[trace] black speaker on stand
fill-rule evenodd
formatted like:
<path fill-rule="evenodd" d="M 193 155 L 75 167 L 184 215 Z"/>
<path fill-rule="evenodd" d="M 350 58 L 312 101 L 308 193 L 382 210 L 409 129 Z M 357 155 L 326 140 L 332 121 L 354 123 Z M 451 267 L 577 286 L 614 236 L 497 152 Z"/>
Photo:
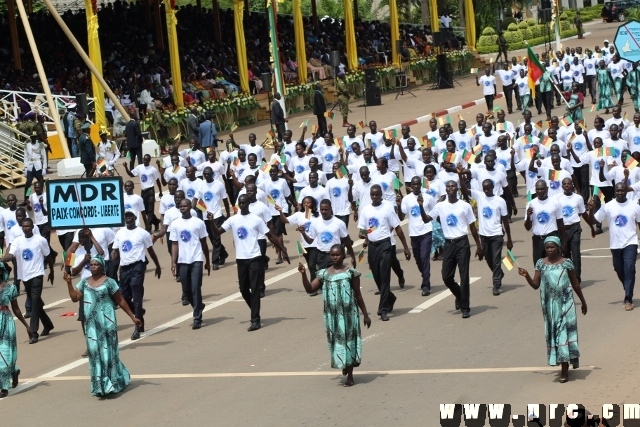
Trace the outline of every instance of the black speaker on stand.
<path fill-rule="evenodd" d="M 88 106 L 87 95 L 86 93 L 78 93 L 75 95 L 75 99 L 77 106 L 77 110 L 76 110 L 78 114 L 83 114 L 87 116 L 89 112 Z"/>
<path fill-rule="evenodd" d="M 369 68 L 365 70 L 365 102 L 364 106 L 376 106 L 381 105 L 381 92 L 379 87 L 375 69 Z"/>
<path fill-rule="evenodd" d="M 448 70 L 446 54 L 440 52 L 437 56 L 437 61 L 436 78 L 434 84 L 427 90 L 437 90 L 441 89 L 454 88 L 453 82 L 453 78 L 452 74 L 450 70 Z"/>

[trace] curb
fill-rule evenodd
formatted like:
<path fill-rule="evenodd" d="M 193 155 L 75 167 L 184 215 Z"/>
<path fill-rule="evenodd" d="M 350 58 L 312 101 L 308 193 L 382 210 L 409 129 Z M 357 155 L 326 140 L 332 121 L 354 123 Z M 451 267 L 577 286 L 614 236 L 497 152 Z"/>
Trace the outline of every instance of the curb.
<path fill-rule="evenodd" d="M 411 126 L 420 123 L 428 122 L 432 118 L 444 116 L 458 112 L 464 109 L 470 108 L 485 103 L 485 99 L 481 98 L 476 100 L 433 113 L 426 115 L 407 121 L 401 123 L 386 127 L 383 129 L 400 129 L 404 125 Z M 496 99 L 500 99 L 505 95 L 501 92 L 496 95 Z"/>
<path fill-rule="evenodd" d="M 490 59 L 495 56 L 495 52 L 490 54 L 486 54 L 478 55 L 481 60 L 485 61 Z M 527 52 L 527 48 L 523 49 L 519 49 L 514 51 L 509 52 L 509 54 L 522 54 Z M 578 37 L 577 35 L 569 37 L 560 39 L 561 42 L 577 39 Z M 544 45 L 538 45 L 536 46 L 531 46 L 532 50 L 535 50 L 537 48 L 544 47 Z M 586 37 L 593 34 L 590 32 L 585 32 L 582 37 Z M 549 41 L 551 45 L 555 45 L 555 38 Z"/>

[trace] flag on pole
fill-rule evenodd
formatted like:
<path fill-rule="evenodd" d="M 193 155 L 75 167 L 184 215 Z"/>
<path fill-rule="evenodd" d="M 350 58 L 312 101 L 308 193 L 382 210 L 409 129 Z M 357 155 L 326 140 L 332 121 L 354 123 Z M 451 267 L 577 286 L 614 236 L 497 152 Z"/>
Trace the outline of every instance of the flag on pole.
<path fill-rule="evenodd" d="M 527 202 L 531 202 L 533 198 L 532 195 L 531 191 L 528 191 L 527 194 Z"/>
<path fill-rule="evenodd" d="M 365 126 L 363 121 L 360 121 L 357 123 L 357 127 L 360 129 L 364 129 Z"/>
<path fill-rule="evenodd" d="M 107 168 L 107 165 L 105 160 L 101 157 L 99 157 L 96 163 L 97 167 L 97 168 L 100 172 L 104 172 Z"/>
<path fill-rule="evenodd" d="M 475 163 L 476 156 L 471 152 L 465 149 L 462 153 L 462 158 L 468 163 Z"/>
<path fill-rule="evenodd" d="M 535 98 L 535 82 L 542 77 L 545 72 L 545 68 L 541 64 L 529 45 L 527 45 L 527 68 L 528 84 L 532 97 Z"/>
<path fill-rule="evenodd" d="M 525 150 L 525 154 L 527 158 L 527 159 L 531 160 L 530 159 L 535 157 L 536 153 L 534 148 L 530 148 Z"/>
<path fill-rule="evenodd" d="M 596 111 L 596 105 L 598 104 L 593 104 L 590 109 L 590 112 L 592 112 Z"/>
<path fill-rule="evenodd" d="M 565 117 L 564 117 L 559 121 L 560 125 L 565 126 L 565 127 L 568 126 L 574 122 L 571 116 L 567 116 Z"/>
<path fill-rule="evenodd" d="M 326 112 L 325 111 L 324 116 L 330 119 L 333 119 L 335 114 L 336 113 L 330 112 Z"/>
<path fill-rule="evenodd" d="M 446 124 L 450 124 L 451 122 L 449 115 L 447 115 L 445 116 L 439 117 L 438 120 L 439 126 L 443 126 Z"/>
<path fill-rule="evenodd" d="M 230 131 L 233 132 L 239 128 L 239 126 L 237 122 L 234 122 L 231 126 Z"/>
<path fill-rule="evenodd" d="M 472 148 L 472 152 L 477 155 L 478 153 L 482 151 L 482 145 L 480 144 L 478 144 L 473 147 Z"/>
<path fill-rule="evenodd" d="M 71 267 L 72 267 L 75 265 L 76 257 L 75 253 L 67 252 L 66 254 L 65 261 L 65 265 Z"/>
<path fill-rule="evenodd" d="M 364 259 L 365 253 L 365 249 L 363 248 L 358 254 L 358 262 L 360 262 L 361 263 Z"/>
<path fill-rule="evenodd" d="M 399 191 L 402 186 L 402 182 L 396 177 L 394 175 L 393 183 L 393 187 L 395 191 Z"/>
<path fill-rule="evenodd" d="M 548 171 L 548 177 L 550 181 L 558 181 L 560 177 L 560 171 L 552 169 Z"/>
<path fill-rule="evenodd" d="M 198 199 L 197 203 L 196 204 L 196 208 L 202 212 L 206 212 L 207 211 L 207 207 L 206 204 L 203 199 Z"/>
<path fill-rule="evenodd" d="M 572 141 L 575 140 L 576 136 L 575 132 L 573 132 L 570 137 L 568 141 L 570 143 L 574 142 Z"/>
<path fill-rule="evenodd" d="M 614 157 L 615 155 L 615 148 L 613 147 L 601 147 L 597 149 L 597 157 L 606 157 L 604 156 Z"/>
<path fill-rule="evenodd" d="M 478 68 L 471 68 L 470 71 L 471 74 L 477 74 L 478 72 Z"/>
<path fill-rule="evenodd" d="M 306 249 L 303 247 L 300 241 L 297 241 L 296 243 L 298 255 L 301 256 L 307 253 Z"/>
<path fill-rule="evenodd" d="M 308 119 L 304 121 L 303 121 L 299 127 L 300 128 L 302 128 L 308 126 Z"/>
<path fill-rule="evenodd" d="M 496 131 L 501 132 L 501 131 L 505 131 L 505 123 L 501 123 L 500 122 L 496 123 Z"/>
<path fill-rule="evenodd" d="M 341 165 L 336 171 L 335 175 L 339 178 L 337 179 L 342 179 L 343 177 L 348 176 L 348 171 L 344 165 Z"/>
<path fill-rule="evenodd" d="M 456 157 L 456 153 L 454 153 L 448 152 L 444 157 L 444 161 L 450 163 L 455 164 Z"/>
<path fill-rule="evenodd" d="M 423 177 L 422 182 L 422 187 L 429 191 L 430 188 L 430 184 L 429 180 L 425 177 Z"/>
<path fill-rule="evenodd" d="M 605 198 L 604 194 L 599 187 L 594 187 L 593 196 L 599 198 L 601 203 L 603 203 L 605 202 Z"/>
<path fill-rule="evenodd" d="M 313 125 L 312 130 L 312 134 L 317 134 L 319 129 L 318 125 Z"/>
<path fill-rule="evenodd" d="M 397 136 L 397 130 L 395 129 L 385 129 L 384 131 L 384 135 L 386 139 L 390 139 L 398 137 Z"/>
<path fill-rule="evenodd" d="M 435 138 L 428 138 L 427 136 L 421 136 L 422 144 L 425 148 L 435 148 Z"/>
<path fill-rule="evenodd" d="M 305 211 L 305 219 L 310 220 L 312 217 L 312 210 L 310 208 L 306 208 Z"/>
<path fill-rule="evenodd" d="M 460 114 L 458 114 L 458 119 L 459 121 L 463 121 L 464 119 L 462 115 Z"/>
<path fill-rule="evenodd" d="M 547 148 L 548 148 L 553 144 L 553 140 L 549 137 L 545 135 L 540 139 L 540 144 Z"/>
<path fill-rule="evenodd" d="M 503 262 L 507 270 L 511 271 L 517 264 L 516 258 L 510 250 L 507 250 L 507 255 L 503 258 Z"/>
<path fill-rule="evenodd" d="M 266 173 L 270 168 L 270 164 L 268 162 L 262 161 L 260 169 L 261 171 Z"/>
<path fill-rule="evenodd" d="M 338 147 L 343 148 L 344 148 L 344 146 L 342 138 L 336 137 L 334 140 L 335 143 Z"/>
<path fill-rule="evenodd" d="M 539 131 L 541 132 L 542 130 L 542 124 L 543 124 L 542 120 L 539 121 L 534 123 L 534 127 Z"/>
<path fill-rule="evenodd" d="M 629 156 L 628 155 L 627 160 L 624 165 L 627 169 L 631 170 L 635 169 L 638 165 L 638 163 L 633 157 Z"/>
<path fill-rule="evenodd" d="M 475 137 L 477 133 L 476 129 L 475 127 L 471 127 L 469 130 L 469 135 L 470 133 L 471 137 Z"/>

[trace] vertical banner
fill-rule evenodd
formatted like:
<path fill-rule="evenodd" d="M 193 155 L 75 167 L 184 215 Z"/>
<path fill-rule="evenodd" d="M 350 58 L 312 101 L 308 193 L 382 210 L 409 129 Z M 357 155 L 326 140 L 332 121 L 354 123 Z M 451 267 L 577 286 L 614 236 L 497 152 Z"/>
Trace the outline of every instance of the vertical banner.
<path fill-rule="evenodd" d="M 284 83 L 280 60 L 277 27 L 277 3 L 267 0 L 267 5 L 266 9 L 269 21 L 270 35 L 270 52 L 271 56 L 270 61 L 273 68 L 273 76 L 275 88 L 275 91 L 281 94 L 281 98 L 279 102 L 286 116 L 286 111 L 287 111 L 285 102 L 286 92 L 286 88 Z M 271 88 L 265 88 L 265 90 L 271 91 Z M 288 128 L 287 122 L 284 127 Z"/>
<path fill-rule="evenodd" d="M 167 29 L 168 35 L 169 50 L 174 102 L 177 107 L 184 107 L 184 101 L 182 89 L 182 82 L 180 64 L 180 56 L 179 52 L 176 28 L 177 24 L 175 0 L 169 0 L 171 1 L 165 4 Z"/>
<path fill-rule="evenodd" d="M 390 38 L 392 54 L 392 64 L 397 67 L 400 67 L 400 53 L 397 48 L 397 41 L 400 40 L 399 31 L 398 15 L 397 4 L 397 0 L 389 0 L 389 10 L 390 32 Z"/>
<path fill-rule="evenodd" d="M 350 71 L 354 71 L 358 69 L 357 47 L 356 44 L 354 24 L 353 13 L 353 0 L 343 0 L 345 31 L 345 43 L 347 59 L 347 65 Z"/>
<path fill-rule="evenodd" d="M 299 84 L 305 84 L 307 81 L 307 64 L 305 40 L 301 6 L 301 0 L 293 0 L 293 14 L 294 26 L 295 42 L 297 58 L 297 63 L 298 67 L 297 71 Z"/>
<path fill-rule="evenodd" d="M 248 65 L 246 53 L 246 46 L 244 32 L 243 17 L 245 5 L 244 0 L 234 0 L 234 25 L 236 46 L 238 66 L 238 74 L 239 74 L 241 90 L 246 93 L 250 93 L 248 77 Z"/>
<path fill-rule="evenodd" d="M 100 74 L 102 74 L 102 67 L 101 52 L 98 29 L 99 29 L 97 14 L 97 4 L 96 0 L 85 0 L 85 7 L 87 23 L 88 47 L 90 59 Z M 92 91 L 94 99 L 95 121 L 101 126 L 108 126 L 105 113 L 104 90 L 100 84 L 96 76 L 92 74 Z"/>
<path fill-rule="evenodd" d="M 464 0 L 465 8 L 465 32 L 467 47 L 469 50 L 474 51 L 476 50 L 476 45 L 475 14 L 473 4 L 473 0 Z"/>
<path fill-rule="evenodd" d="M 437 0 L 429 0 L 430 16 L 431 22 L 430 20 L 432 33 L 435 32 L 439 32 L 439 24 L 438 7 Z"/>

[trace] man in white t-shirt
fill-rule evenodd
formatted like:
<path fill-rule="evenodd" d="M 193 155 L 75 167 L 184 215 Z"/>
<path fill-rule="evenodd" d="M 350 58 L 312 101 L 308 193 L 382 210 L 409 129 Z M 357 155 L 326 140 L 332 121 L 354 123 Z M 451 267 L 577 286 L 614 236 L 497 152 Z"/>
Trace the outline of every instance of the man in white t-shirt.
<path fill-rule="evenodd" d="M 504 236 L 506 233 L 507 239 L 507 249 L 511 250 L 513 247 L 510 230 L 508 213 L 506 200 L 494 194 L 494 182 L 490 179 L 485 179 L 480 183 L 483 191 L 470 190 L 470 192 L 464 184 L 460 187 L 463 195 L 468 196 L 477 201 L 477 207 L 479 228 L 478 233 L 481 240 L 485 258 L 488 265 L 493 274 L 493 295 L 496 296 L 500 295 L 500 290 L 504 273 L 502 269 L 502 248 L 504 244 Z"/>
<path fill-rule="evenodd" d="M 181 217 L 174 220 L 169 227 L 169 239 L 171 243 L 171 270 L 174 276 L 180 276 L 184 295 L 193 308 L 193 320 L 192 329 L 200 329 L 202 321 L 202 311 L 204 307 L 201 290 L 203 276 L 203 267 L 210 276 L 211 269 L 207 239 L 208 234 L 204 222 L 196 217 L 192 216 L 192 205 L 190 200 L 184 199 L 180 201 L 179 209 L 181 213 Z"/>
<path fill-rule="evenodd" d="M 615 194 L 615 199 L 605 204 L 594 214 L 595 203 L 593 199 L 588 203 L 590 223 L 596 221 L 601 222 L 605 220 L 609 223 L 610 247 L 614 269 L 623 286 L 625 294 L 624 302 L 626 311 L 633 311 L 633 294 L 635 283 L 636 261 L 638 245 L 638 239 L 635 225 L 640 222 L 640 205 L 626 198 L 628 187 L 623 183 L 617 183 L 614 190 Z"/>
<path fill-rule="evenodd" d="M 379 305 L 377 314 L 380 315 L 382 321 L 389 321 L 388 313 L 392 312 L 396 298 L 390 289 L 391 266 L 394 253 L 394 246 L 391 241 L 392 234 L 394 229 L 403 246 L 406 260 L 410 260 L 411 256 L 399 219 L 394 209 L 395 203 L 383 203 L 383 192 L 380 185 L 375 184 L 370 187 L 371 204 L 361 207 L 358 221 L 358 225 L 361 235 L 365 240 L 363 247 L 368 250 L 368 263 L 372 272 L 375 283 L 380 293 Z"/>
<path fill-rule="evenodd" d="M 366 147 L 369 147 L 375 152 L 378 146 L 384 144 L 383 137 L 383 133 L 377 131 L 377 125 L 376 121 L 369 121 L 369 126 L 370 132 L 365 134 L 363 137 Z"/>
<path fill-rule="evenodd" d="M 403 197 L 399 205 L 399 219 L 403 220 L 406 214 L 408 217 L 408 232 L 410 237 L 413 255 L 422 277 L 421 288 L 422 292 L 422 296 L 429 296 L 431 291 L 430 272 L 430 257 L 432 242 L 432 225 L 430 222 L 426 223 L 422 220 L 420 210 L 427 212 L 431 211 L 435 204 L 435 199 L 422 190 L 422 180 L 418 175 L 411 179 L 410 186 L 411 192 Z"/>
<path fill-rule="evenodd" d="M 270 231 L 263 219 L 249 212 L 249 198 L 246 194 L 238 197 L 238 205 L 240 209 L 240 214 L 227 219 L 220 228 L 212 221 L 213 231 L 218 237 L 225 232 L 231 230 L 233 234 L 234 245 L 236 250 L 236 260 L 240 291 L 245 301 L 251 310 L 251 324 L 247 331 L 251 332 L 260 329 L 260 284 L 261 278 L 264 274 L 264 265 L 258 241 L 259 235 L 265 235 L 276 248 L 287 263 L 290 263 L 286 248 Z M 207 219 L 212 220 L 214 215 L 209 214 Z"/>
<path fill-rule="evenodd" d="M 45 239 L 49 245 L 55 265 L 55 260 L 57 256 L 57 252 L 52 249 L 50 243 L 50 238 L 51 230 L 49 220 L 49 214 L 46 208 L 47 206 L 47 195 L 43 190 L 43 183 L 36 182 L 33 187 L 34 191 L 28 198 L 26 207 L 27 211 L 33 212 L 34 225 L 38 227 L 40 233 Z"/>
<path fill-rule="evenodd" d="M 227 217 L 230 217 L 230 209 L 228 197 L 226 190 L 223 184 L 213 179 L 213 170 L 208 167 L 203 170 L 203 179 L 200 183 L 196 198 L 203 201 L 206 206 L 206 211 L 213 214 L 214 222 L 219 226 L 225 219 L 222 212 L 221 201 L 224 205 Z M 225 247 L 218 236 L 212 230 L 211 224 L 207 221 L 205 223 L 213 246 L 211 259 L 213 264 L 213 270 L 218 270 L 220 265 L 224 264 L 228 254 Z"/>
<path fill-rule="evenodd" d="M 512 115 L 513 109 L 513 101 L 512 96 L 514 89 L 514 80 L 512 72 L 509 69 L 509 63 L 505 61 L 503 65 L 504 69 L 495 69 L 495 62 L 493 65 L 494 70 L 494 74 L 497 75 L 502 83 L 503 87 L 504 96 L 506 100 L 507 104 L 508 113 Z"/>
<path fill-rule="evenodd" d="M 476 79 L 477 86 L 482 86 L 483 90 L 483 95 L 485 99 L 487 107 L 487 117 L 493 117 L 493 102 L 495 98 L 495 94 L 497 93 L 496 84 L 496 80 L 494 76 L 491 76 L 491 71 L 489 67 L 485 67 L 485 74 L 479 78 L 477 74 L 475 75 Z"/>
<path fill-rule="evenodd" d="M 159 219 L 155 215 L 155 209 L 154 211 L 155 201 L 154 182 L 157 183 L 159 191 L 159 196 L 162 197 L 162 184 L 160 180 L 160 175 L 157 169 L 150 165 L 151 158 L 148 154 L 143 157 L 143 164 L 136 167 L 133 170 L 129 171 L 127 161 L 123 163 L 126 173 L 131 177 L 139 176 L 141 187 L 141 196 L 143 200 L 147 219 L 146 228 L 149 233 L 152 225 L 155 226 L 155 231 L 158 231 L 160 223 Z"/>
<path fill-rule="evenodd" d="M 526 206 L 525 223 L 525 230 L 533 232 L 532 246 L 533 252 L 533 264 L 535 265 L 540 258 L 546 258 L 546 252 L 544 246 L 544 241 L 547 237 L 552 236 L 560 237 L 562 244 L 562 254 L 566 253 L 566 245 L 567 239 L 564 224 L 562 218 L 561 208 L 556 199 L 548 196 L 548 187 L 545 180 L 539 179 L 535 185 L 536 198 L 532 199 Z"/>
<path fill-rule="evenodd" d="M 445 240 L 443 251 L 442 278 L 445 284 L 455 297 L 455 310 L 462 310 L 462 318 L 470 318 L 470 291 L 469 268 L 471 253 L 468 237 L 468 230 L 470 230 L 476 243 L 476 255 L 481 261 L 483 257 L 483 248 L 475 226 L 476 219 L 470 204 L 457 198 L 458 185 L 455 181 L 451 180 L 446 183 L 446 190 L 447 198 L 443 201 L 435 204 L 434 208 L 427 214 L 421 211 L 422 218 L 426 222 L 439 218 Z M 455 280 L 455 272 L 457 266 L 460 276 L 460 285 Z"/>
<path fill-rule="evenodd" d="M 136 225 L 136 211 L 129 209 L 125 209 L 125 226 L 115 234 L 111 256 L 113 260 L 119 259 L 120 271 L 119 287 L 123 298 L 137 319 L 141 321 L 141 326 L 136 326 L 131 337 L 132 340 L 137 340 L 144 331 L 144 310 L 143 306 L 144 288 L 144 280 L 147 261 L 145 254 L 145 248 L 156 265 L 155 276 L 159 279 L 161 275 L 161 268 L 157 257 L 153 249 L 153 243 L 150 233 Z"/>
<path fill-rule="evenodd" d="M 37 344 L 39 337 L 38 333 L 40 320 L 43 324 L 42 336 L 48 336 L 54 326 L 44 309 L 44 303 L 41 297 L 44 281 L 44 267 L 46 259 L 50 271 L 47 280 L 53 285 L 54 278 L 53 259 L 50 255 L 49 245 L 43 237 L 33 233 L 33 221 L 29 218 L 25 218 L 20 225 L 24 234 L 13 241 L 9 250 L 3 257 L 3 262 L 16 261 L 18 271 L 16 275 L 23 281 L 26 289 L 27 297 L 31 300 L 32 310 L 30 321 L 31 336 L 28 344 Z"/>

